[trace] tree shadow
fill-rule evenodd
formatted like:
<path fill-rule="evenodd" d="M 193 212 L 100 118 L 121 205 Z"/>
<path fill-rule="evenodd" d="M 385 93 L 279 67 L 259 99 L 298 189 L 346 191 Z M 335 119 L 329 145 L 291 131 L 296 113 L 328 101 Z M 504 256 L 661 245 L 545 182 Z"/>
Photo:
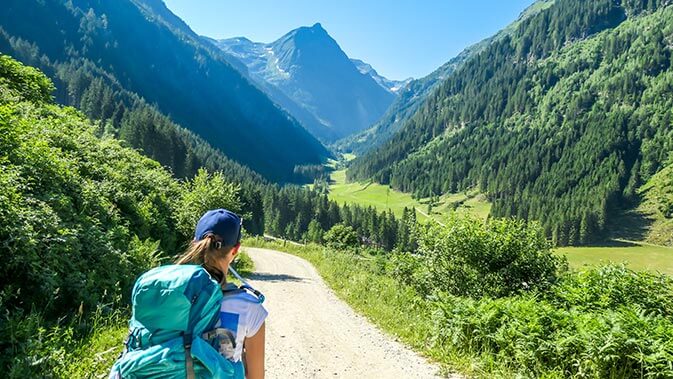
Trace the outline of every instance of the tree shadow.
<path fill-rule="evenodd" d="M 629 241 L 641 241 L 645 240 L 651 226 L 654 221 L 652 217 L 642 212 L 635 208 L 627 208 L 615 212 L 613 216 L 609 218 L 606 227 L 609 232 L 605 234 L 598 240 L 586 245 L 588 247 L 629 247 L 638 246 L 638 244 Z"/>
<path fill-rule="evenodd" d="M 654 220 L 648 215 L 641 212 L 636 209 L 627 209 L 618 213 L 609 223 L 610 239 L 621 239 L 635 241 L 641 241 L 645 239 Z"/>
<path fill-rule="evenodd" d="M 306 279 L 286 274 L 277 274 L 261 272 L 256 272 L 252 273 L 248 276 L 248 279 L 253 280 L 268 282 L 302 282 Z"/>

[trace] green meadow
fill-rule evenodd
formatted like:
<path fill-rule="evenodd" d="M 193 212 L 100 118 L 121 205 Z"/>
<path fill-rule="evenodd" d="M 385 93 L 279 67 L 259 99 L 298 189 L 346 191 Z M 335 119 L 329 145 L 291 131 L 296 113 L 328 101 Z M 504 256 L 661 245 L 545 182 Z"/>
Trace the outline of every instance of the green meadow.
<path fill-rule="evenodd" d="M 358 204 L 364 206 L 372 206 L 380 210 L 391 209 L 396 216 L 401 216 L 404 208 L 416 208 L 417 216 L 421 222 L 431 218 L 441 223 L 448 218 L 451 212 L 468 213 L 485 220 L 490 211 L 490 205 L 481 194 L 475 191 L 465 193 L 447 194 L 433 200 L 427 198 L 416 200 L 410 194 L 397 191 L 387 186 L 372 182 L 360 182 L 346 183 L 346 170 L 340 170 L 332 172 L 329 190 L 329 198 L 341 204 L 345 203 Z"/>
<path fill-rule="evenodd" d="M 630 268 L 634 270 L 646 270 L 664 273 L 673 275 L 673 248 L 659 246 L 627 241 L 614 241 L 614 245 L 608 246 L 576 247 L 566 247 L 556 249 L 557 253 L 562 254 L 566 256 L 571 267 L 576 268 L 581 268 L 587 266 L 597 266 L 607 262 L 624 263 Z"/>

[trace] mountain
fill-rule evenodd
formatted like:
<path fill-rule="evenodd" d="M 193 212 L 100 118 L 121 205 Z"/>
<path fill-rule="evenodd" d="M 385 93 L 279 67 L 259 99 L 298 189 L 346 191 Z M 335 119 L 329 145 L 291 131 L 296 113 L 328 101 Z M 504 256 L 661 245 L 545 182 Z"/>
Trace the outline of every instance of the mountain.
<path fill-rule="evenodd" d="M 493 36 L 485 39 L 465 49 L 459 54 L 425 77 L 406 81 L 397 92 L 398 95 L 383 116 L 371 127 L 359 133 L 344 138 L 333 144 L 337 149 L 346 152 L 352 152 L 359 156 L 387 142 L 411 117 L 418 109 L 432 92 L 453 72 L 471 57 L 481 52 L 491 43 L 511 34 L 521 22 L 536 14 L 552 5 L 555 0 L 538 0 L 523 11 L 517 20 Z"/>
<path fill-rule="evenodd" d="M 311 27 L 303 27 L 293 30 L 274 42 L 267 44 L 254 42 L 242 37 L 222 40 L 218 41 L 218 46 L 229 55 L 235 57 L 247 66 L 249 75 L 280 105 L 301 121 L 308 130 L 323 141 L 331 142 L 369 127 L 384 113 L 393 100 L 395 96 L 389 89 L 381 85 L 368 73 L 362 74 L 334 40 L 318 22 Z"/>
<path fill-rule="evenodd" d="M 371 65 L 361 60 L 357 59 L 351 58 L 351 60 L 356 67 L 360 73 L 368 75 L 376 82 L 382 87 L 395 95 L 414 79 L 410 78 L 403 80 L 394 80 L 388 79 L 379 74 Z"/>
<path fill-rule="evenodd" d="M 491 215 L 498 217 L 512 216 L 541 221 L 547 233 L 557 245 L 580 244 L 611 236 L 607 221 L 639 203 L 638 188 L 661 169 L 673 147 L 673 59 L 673 8 L 667 0 L 592 1 L 558 0 L 542 7 L 533 15 L 515 25 L 512 31 L 469 58 L 437 87 L 392 139 L 353 162 L 348 171 L 349 179 L 371 178 L 420 197 L 478 187 L 493 204 Z"/>
<path fill-rule="evenodd" d="M 112 2 L 99 0 L 62 0 L 28 1 L 10 0 L 3 3 L 4 10 L 0 16 L 0 50 L 41 68 L 54 79 L 58 86 L 57 99 L 65 104 L 79 93 L 78 83 L 65 77 L 83 69 L 107 85 L 123 89 L 152 104 L 178 124 L 195 133 L 232 159 L 250 167 L 270 180 L 279 181 L 292 180 L 296 166 L 321 163 L 330 153 L 293 118 L 275 104 L 231 64 L 236 61 L 211 44 L 205 42 L 158 0 L 121 0 Z M 114 126 L 120 126 L 120 116 L 111 120 Z M 67 89 L 58 84 L 68 82 Z M 111 109 L 119 102 L 113 99 Z M 70 74 L 63 74 L 66 67 Z"/>

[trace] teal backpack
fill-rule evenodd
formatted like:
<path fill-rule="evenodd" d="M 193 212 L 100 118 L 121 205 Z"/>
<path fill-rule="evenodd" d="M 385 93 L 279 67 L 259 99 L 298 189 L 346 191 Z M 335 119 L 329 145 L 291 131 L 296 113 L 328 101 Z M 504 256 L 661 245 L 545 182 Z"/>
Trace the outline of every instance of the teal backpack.
<path fill-rule="evenodd" d="M 132 316 L 129 326 L 130 331 L 122 354 L 112 367 L 109 379 L 146 378 L 207 378 L 228 379 L 234 376 L 234 364 L 219 354 L 216 346 L 201 337 L 204 333 L 214 329 L 218 320 L 223 295 L 220 287 L 201 266 L 191 265 L 169 265 L 153 269 L 140 276 L 134 286 L 132 296 Z"/>

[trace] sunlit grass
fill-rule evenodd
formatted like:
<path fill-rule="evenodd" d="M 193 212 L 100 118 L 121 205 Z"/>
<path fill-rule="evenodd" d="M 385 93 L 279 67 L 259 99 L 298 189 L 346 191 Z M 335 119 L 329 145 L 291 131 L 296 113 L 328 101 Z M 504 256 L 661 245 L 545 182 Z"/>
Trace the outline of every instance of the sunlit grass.
<path fill-rule="evenodd" d="M 451 212 L 467 213 L 483 219 L 487 217 L 490 211 L 490 205 L 483 196 L 476 191 L 470 191 L 466 193 L 448 194 L 441 196 L 435 204 L 429 209 L 428 205 L 429 199 L 415 200 L 410 194 L 397 191 L 387 186 L 372 182 L 360 182 L 346 183 L 346 170 L 339 170 L 332 173 L 331 178 L 329 198 L 341 204 L 347 203 L 374 207 L 381 211 L 391 209 L 396 216 L 400 217 L 405 207 L 416 209 L 418 220 L 427 221 L 430 217 L 440 222 L 448 218 Z"/>
<path fill-rule="evenodd" d="M 585 266 L 597 266 L 603 263 L 611 262 L 618 263 L 626 263 L 629 268 L 636 270 L 643 270 L 656 271 L 673 275 L 673 248 L 645 244 L 631 243 L 618 243 L 617 246 L 593 247 L 567 247 L 556 249 L 558 253 L 566 255 L 572 268 L 581 268 Z"/>

